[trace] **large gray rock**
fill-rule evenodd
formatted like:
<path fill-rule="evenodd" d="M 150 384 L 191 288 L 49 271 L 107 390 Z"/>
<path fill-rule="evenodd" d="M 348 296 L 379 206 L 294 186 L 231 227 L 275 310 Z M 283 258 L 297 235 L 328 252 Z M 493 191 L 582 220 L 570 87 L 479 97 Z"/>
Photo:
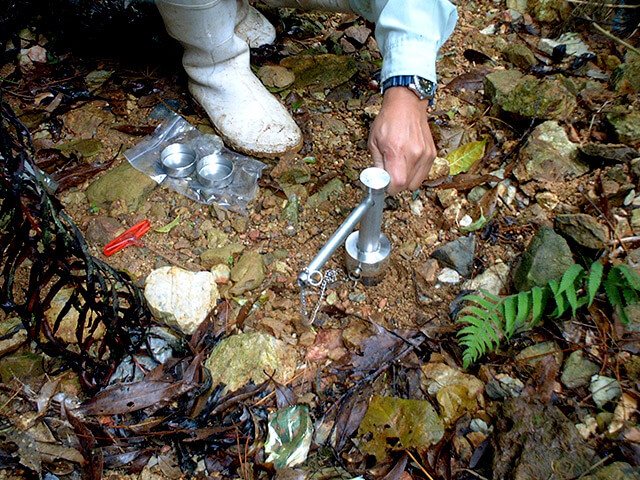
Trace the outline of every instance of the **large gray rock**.
<path fill-rule="evenodd" d="M 576 350 L 570 355 L 565 364 L 561 378 L 562 383 L 569 388 L 576 388 L 588 385 L 592 376 L 596 374 L 601 369 L 598 365 L 585 358 L 582 350 Z"/>
<path fill-rule="evenodd" d="M 640 91 L 640 60 L 632 62 L 621 64 L 614 71 L 610 79 L 610 83 L 616 92 L 626 91 L 627 93 L 632 92 L 636 92 Z"/>
<path fill-rule="evenodd" d="M 582 480 L 640 480 L 640 467 L 636 466 L 632 466 L 624 462 L 616 462 L 601 468 L 592 474 L 582 477 Z"/>
<path fill-rule="evenodd" d="M 587 471 L 598 459 L 580 435 L 572 422 L 557 407 L 547 404 L 540 404 L 518 398 L 505 401 L 501 409 L 494 442 L 493 480 L 518 480 L 576 478 Z"/>
<path fill-rule="evenodd" d="M 186 334 L 192 334 L 215 306 L 219 297 L 215 276 L 210 272 L 190 272 L 177 267 L 166 266 L 155 270 L 150 273 L 145 282 L 144 294 L 150 309 L 155 318 L 178 327 Z"/>
<path fill-rule="evenodd" d="M 125 162 L 110 171 L 95 181 L 87 188 L 86 193 L 88 201 L 104 208 L 108 207 L 113 201 L 121 199 L 124 200 L 128 208 L 132 211 L 136 211 L 151 192 L 156 187 L 157 183 L 145 174 L 137 170 L 127 162 Z"/>
<path fill-rule="evenodd" d="M 284 58 L 281 62 L 281 66 L 291 69 L 295 76 L 294 86 L 299 87 L 304 87 L 311 86 L 322 89 L 328 89 L 333 88 L 347 81 L 357 72 L 357 68 L 354 59 L 348 56 L 341 56 L 330 54 L 309 55 L 305 54 L 297 55 Z"/>
<path fill-rule="evenodd" d="M 432 257 L 437 259 L 441 263 L 455 270 L 461 275 L 465 277 L 470 277 L 473 271 L 473 263 L 475 256 L 476 241 L 474 235 L 461 237 L 440 247 L 433 252 Z"/>
<path fill-rule="evenodd" d="M 611 126 L 620 142 L 630 145 L 636 149 L 640 144 L 640 113 L 636 110 L 628 111 L 624 108 L 620 108 L 615 111 L 607 114 L 606 117 L 607 121 Z"/>
<path fill-rule="evenodd" d="M 560 79 L 548 78 L 538 79 L 530 74 L 519 79 L 505 95 L 499 95 L 494 99 L 491 95 L 491 89 L 486 89 L 487 81 L 485 81 L 485 90 L 494 104 L 500 105 L 501 109 L 518 117 L 533 118 L 544 120 L 565 120 L 570 118 L 577 105 L 575 98 Z"/>
<path fill-rule="evenodd" d="M 524 182 L 534 179 L 552 181 L 561 181 L 567 178 L 576 177 L 588 172 L 589 167 L 578 159 L 578 145 L 571 142 L 563 128 L 556 121 L 547 121 L 537 126 L 531 134 L 525 146 L 521 151 L 522 162 L 516 168 L 514 173 L 520 182 Z"/>
<path fill-rule="evenodd" d="M 555 229 L 560 233 L 572 239 L 578 244 L 585 247 L 593 249 L 600 249 L 604 248 L 608 241 L 609 236 L 607 227 L 599 223 L 595 217 L 585 214 L 561 214 L 556 216 L 555 225 Z"/>
<path fill-rule="evenodd" d="M 544 286 L 551 280 L 559 280 L 569 267 L 574 264 L 573 255 L 565 239 L 547 227 L 541 227 L 530 243 L 523 255 L 514 273 L 514 285 L 518 291 L 528 290 L 535 286 Z"/>

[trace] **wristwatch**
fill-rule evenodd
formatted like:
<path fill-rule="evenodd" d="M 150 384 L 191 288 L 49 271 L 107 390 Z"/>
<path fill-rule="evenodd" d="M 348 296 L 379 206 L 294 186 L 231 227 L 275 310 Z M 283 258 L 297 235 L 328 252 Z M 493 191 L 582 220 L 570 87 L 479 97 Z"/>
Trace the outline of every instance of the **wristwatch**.
<path fill-rule="evenodd" d="M 409 88 L 412 91 L 422 100 L 434 98 L 437 87 L 435 83 L 417 75 L 400 75 L 390 77 L 383 82 L 382 87 L 382 91 L 383 95 L 388 88 L 392 87 L 401 86 Z"/>

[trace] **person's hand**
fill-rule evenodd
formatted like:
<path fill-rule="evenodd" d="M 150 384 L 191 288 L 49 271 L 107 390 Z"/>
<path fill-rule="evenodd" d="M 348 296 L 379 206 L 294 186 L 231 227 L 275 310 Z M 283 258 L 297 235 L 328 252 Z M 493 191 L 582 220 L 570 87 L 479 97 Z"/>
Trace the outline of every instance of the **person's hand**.
<path fill-rule="evenodd" d="M 368 144 L 375 166 L 383 168 L 391 175 L 391 183 L 387 193 L 392 195 L 404 189 L 417 190 L 429 172 L 436 156 L 436 149 L 428 123 L 426 112 L 429 100 L 420 100 L 410 89 L 403 87 L 393 87 L 385 91 L 381 110 L 371 127 Z"/>

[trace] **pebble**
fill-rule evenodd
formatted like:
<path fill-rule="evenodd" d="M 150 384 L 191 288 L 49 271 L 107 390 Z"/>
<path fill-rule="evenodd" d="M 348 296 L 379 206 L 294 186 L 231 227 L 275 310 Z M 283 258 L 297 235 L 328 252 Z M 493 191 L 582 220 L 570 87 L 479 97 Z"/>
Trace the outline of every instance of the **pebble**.
<path fill-rule="evenodd" d="M 355 292 L 349 294 L 349 300 L 355 303 L 365 302 L 366 298 L 366 294 L 361 292 Z"/>
<path fill-rule="evenodd" d="M 459 283 L 462 279 L 461 275 L 457 271 L 450 268 L 443 268 L 441 272 L 437 278 L 439 282 L 446 283 L 455 284 Z"/>

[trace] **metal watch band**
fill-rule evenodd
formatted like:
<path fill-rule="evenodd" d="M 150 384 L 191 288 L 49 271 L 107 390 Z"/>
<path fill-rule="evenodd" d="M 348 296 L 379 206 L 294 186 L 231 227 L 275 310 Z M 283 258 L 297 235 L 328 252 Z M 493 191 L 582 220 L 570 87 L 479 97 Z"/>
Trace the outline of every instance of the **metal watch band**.
<path fill-rule="evenodd" d="M 421 100 L 428 99 L 434 99 L 436 87 L 435 83 L 416 75 L 399 75 L 390 77 L 383 82 L 381 90 L 383 94 L 389 88 L 399 86 L 407 87 L 415 93 Z"/>

